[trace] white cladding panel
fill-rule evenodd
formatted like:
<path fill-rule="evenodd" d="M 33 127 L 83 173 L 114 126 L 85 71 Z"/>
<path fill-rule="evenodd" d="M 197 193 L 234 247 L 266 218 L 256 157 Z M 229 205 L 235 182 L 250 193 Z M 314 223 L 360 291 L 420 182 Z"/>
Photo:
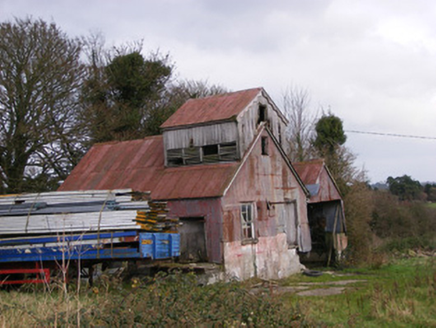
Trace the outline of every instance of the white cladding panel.
<path fill-rule="evenodd" d="M 237 129 L 236 122 L 228 122 L 224 123 L 220 123 L 209 125 L 205 125 L 174 130 L 165 131 L 163 134 L 165 149 L 172 149 L 187 148 L 191 146 L 197 147 L 198 146 L 211 145 L 230 142 L 237 142 Z"/>

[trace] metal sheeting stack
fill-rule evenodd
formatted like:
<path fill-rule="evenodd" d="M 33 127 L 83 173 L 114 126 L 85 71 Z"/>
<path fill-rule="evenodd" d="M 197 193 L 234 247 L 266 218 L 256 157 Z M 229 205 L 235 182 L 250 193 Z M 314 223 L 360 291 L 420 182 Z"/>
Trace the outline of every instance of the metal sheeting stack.
<path fill-rule="evenodd" d="M 135 221 L 139 213 L 148 213 L 150 209 L 148 200 L 151 193 L 138 193 L 126 188 L 118 190 L 52 192 L 14 195 L 0 197 L 0 235 L 57 234 L 61 233 L 113 231 L 145 229 Z"/>

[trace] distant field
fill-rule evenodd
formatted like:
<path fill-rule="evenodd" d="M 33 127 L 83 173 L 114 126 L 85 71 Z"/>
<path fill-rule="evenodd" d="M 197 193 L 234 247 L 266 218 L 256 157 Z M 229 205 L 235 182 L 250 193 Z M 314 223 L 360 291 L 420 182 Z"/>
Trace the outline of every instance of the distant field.
<path fill-rule="evenodd" d="M 428 203 L 428 207 L 436 209 L 436 202 L 434 203 Z"/>

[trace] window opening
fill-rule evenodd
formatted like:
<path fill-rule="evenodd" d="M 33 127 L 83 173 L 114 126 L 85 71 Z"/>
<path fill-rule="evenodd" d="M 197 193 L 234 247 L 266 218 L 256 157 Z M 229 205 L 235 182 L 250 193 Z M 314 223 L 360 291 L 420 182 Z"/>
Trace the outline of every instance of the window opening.
<path fill-rule="evenodd" d="M 205 156 L 214 155 L 218 155 L 218 145 L 205 145 L 207 146 L 203 146 L 203 155 Z"/>
<path fill-rule="evenodd" d="M 206 145 L 199 147 L 191 146 L 187 148 L 171 149 L 167 149 L 167 166 L 176 166 L 197 164 L 206 163 L 214 163 L 224 161 L 233 161 L 238 159 L 237 145 L 236 142 L 229 142 L 220 144 Z"/>
<path fill-rule="evenodd" d="M 258 124 L 262 123 L 260 122 L 265 122 L 267 119 L 267 109 L 265 105 L 259 105 L 259 112 L 258 116 L 259 116 L 258 120 Z"/>
<path fill-rule="evenodd" d="M 242 234 L 242 239 L 245 240 L 254 240 L 255 238 L 254 224 L 253 205 L 251 204 L 241 204 L 241 212 Z"/>
<path fill-rule="evenodd" d="M 269 155 L 268 150 L 268 138 L 266 137 L 262 137 L 261 140 L 262 155 Z"/>

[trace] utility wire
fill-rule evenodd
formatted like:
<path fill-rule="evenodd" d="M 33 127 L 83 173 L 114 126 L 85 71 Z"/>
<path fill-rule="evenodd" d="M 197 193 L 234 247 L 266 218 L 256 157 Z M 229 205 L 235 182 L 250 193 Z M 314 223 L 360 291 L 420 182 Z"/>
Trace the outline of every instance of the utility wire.
<path fill-rule="evenodd" d="M 397 137 L 408 138 L 423 139 L 436 140 L 436 137 L 419 136 L 411 135 L 396 134 L 388 133 L 370 132 L 364 131 L 348 130 L 344 130 L 344 132 L 352 133 L 365 134 L 375 135 L 388 136 Z"/>

